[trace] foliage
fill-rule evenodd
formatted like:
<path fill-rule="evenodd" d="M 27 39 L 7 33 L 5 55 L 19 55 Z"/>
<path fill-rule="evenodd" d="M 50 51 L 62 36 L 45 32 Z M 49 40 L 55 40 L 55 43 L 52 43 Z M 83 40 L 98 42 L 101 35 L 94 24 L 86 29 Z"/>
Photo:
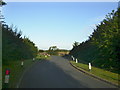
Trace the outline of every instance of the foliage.
<path fill-rule="evenodd" d="M 120 27 L 119 29 L 120 23 L 117 21 L 120 21 L 120 18 L 117 17 L 120 15 L 120 8 L 118 8 L 118 9 L 115 13 L 114 9 L 110 14 L 109 12 L 107 16 L 106 14 L 106 17 L 101 23 L 96 26 L 96 28 L 92 34 L 89 38 L 89 39 L 84 42 L 83 42 L 78 45 L 73 47 L 73 48 L 70 52 L 70 54 L 77 58 L 81 60 L 85 63 L 92 62 L 94 66 L 109 70 L 109 71 L 113 71 L 114 72 L 119 73 L 120 57 Z"/>
<path fill-rule="evenodd" d="M 58 55 L 60 51 L 61 52 L 63 52 L 66 53 L 70 51 L 65 49 L 60 49 L 56 47 L 58 46 L 52 46 L 48 49 L 50 50 L 46 50 L 47 53 L 51 55 Z"/>
<path fill-rule="evenodd" d="M 46 52 L 44 50 L 40 50 L 37 52 L 41 53 L 42 52 Z"/>
<path fill-rule="evenodd" d="M 0 0 L 0 5 L 6 5 L 6 3 L 4 1 Z"/>
<path fill-rule="evenodd" d="M 49 50 L 47 52 L 48 54 L 53 55 L 57 55 L 58 53 L 57 52 L 57 48 L 58 50 L 57 46 L 53 46 L 49 47 Z"/>
<path fill-rule="evenodd" d="M 49 49 L 49 50 L 54 51 L 58 49 L 57 46 L 51 46 Z"/>
<path fill-rule="evenodd" d="M 75 41 L 73 45 L 73 47 L 77 47 L 79 44 L 80 43 Z"/>
<path fill-rule="evenodd" d="M 13 26 L 9 28 L 8 25 L 2 24 L 2 42 L 3 40 L 2 45 L 2 56 L 3 64 L 7 64 L 8 61 L 14 60 L 29 59 L 35 57 L 37 54 L 38 50 L 34 43 L 27 38 L 24 37 L 24 38 L 21 37 L 22 33 L 21 31 L 17 32 L 19 30 L 16 28 L 13 29 Z"/>

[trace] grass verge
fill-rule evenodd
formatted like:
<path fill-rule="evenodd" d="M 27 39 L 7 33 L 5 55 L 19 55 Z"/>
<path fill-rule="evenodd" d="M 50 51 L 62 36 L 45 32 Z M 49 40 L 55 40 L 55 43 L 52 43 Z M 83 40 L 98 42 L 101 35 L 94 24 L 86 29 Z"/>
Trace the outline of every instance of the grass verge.
<path fill-rule="evenodd" d="M 27 59 L 29 60 L 24 60 L 24 65 L 25 66 L 21 67 L 21 61 L 20 60 L 8 62 L 8 64 L 7 65 L 3 65 L 2 72 L 2 78 L 3 76 L 2 81 L 2 88 L 16 88 L 18 81 L 19 83 L 20 76 L 21 76 L 23 71 L 27 68 L 31 66 L 33 64 L 32 59 Z M 8 85 L 4 84 L 5 72 L 5 71 L 7 68 L 10 69 L 10 75 L 9 84 Z"/>
<path fill-rule="evenodd" d="M 76 67 L 81 68 L 87 72 L 94 75 L 106 80 L 113 83 L 117 85 L 119 85 L 120 81 L 120 80 L 119 76 L 118 78 L 119 74 L 113 73 L 102 69 L 98 68 L 92 66 L 91 72 L 90 70 L 89 72 L 88 65 L 87 64 L 79 63 L 73 62 L 75 61 L 70 61 L 70 63 L 71 63 L 76 66 Z"/>
<path fill-rule="evenodd" d="M 50 57 L 47 56 L 47 57 L 43 55 L 40 56 L 38 55 L 35 60 L 33 63 L 33 60 L 32 59 L 24 60 L 24 65 L 25 66 L 21 67 L 21 61 L 19 60 L 7 62 L 9 63 L 7 65 L 3 65 L 2 68 L 2 88 L 16 88 L 17 85 L 25 69 L 29 68 L 30 66 L 34 64 L 34 63 L 35 62 L 39 60 L 49 59 Z M 5 71 L 7 68 L 10 69 L 10 75 L 9 84 L 5 85 L 7 84 L 4 84 L 5 76 Z"/>
<path fill-rule="evenodd" d="M 50 60 L 50 56 L 46 55 L 37 55 L 36 59 L 39 60 L 46 60 L 44 59 Z"/>

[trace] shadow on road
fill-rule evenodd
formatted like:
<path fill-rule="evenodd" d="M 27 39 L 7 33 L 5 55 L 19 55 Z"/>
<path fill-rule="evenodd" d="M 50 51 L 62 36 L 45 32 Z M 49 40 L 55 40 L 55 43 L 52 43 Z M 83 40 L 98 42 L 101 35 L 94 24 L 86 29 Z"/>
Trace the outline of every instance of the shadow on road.
<path fill-rule="evenodd" d="M 68 75 L 60 68 L 55 64 L 54 63 L 47 60 L 44 60 L 44 61 L 36 63 L 33 67 L 30 68 L 30 70 L 26 72 L 21 82 L 20 87 L 21 88 L 88 88 L 86 87 L 79 82 L 69 75 Z"/>

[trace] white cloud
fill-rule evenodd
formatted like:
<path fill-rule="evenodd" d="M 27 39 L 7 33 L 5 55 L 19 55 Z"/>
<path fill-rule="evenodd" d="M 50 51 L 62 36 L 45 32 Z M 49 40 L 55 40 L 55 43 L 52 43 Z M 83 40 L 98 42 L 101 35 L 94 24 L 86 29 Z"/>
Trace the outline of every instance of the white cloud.
<path fill-rule="evenodd" d="M 6 2 L 119 2 L 119 0 L 3 0 Z"/>

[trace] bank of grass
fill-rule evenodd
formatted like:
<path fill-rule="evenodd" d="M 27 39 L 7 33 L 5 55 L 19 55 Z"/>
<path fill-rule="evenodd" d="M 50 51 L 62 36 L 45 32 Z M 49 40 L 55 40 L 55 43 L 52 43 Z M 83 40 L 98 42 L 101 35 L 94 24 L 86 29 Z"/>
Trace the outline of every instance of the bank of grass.
<path fill-rule="evenodd" d="M 36 59 L 39 60 L 46 60 L 44 59 L 50 60 L 50 56 L 46 55 L 37 55 Z"/>
<path fill-rule="evenodd" d="M 104 79 L 117 85 L 119 85 L 120 81 L 120 79 L 119 76 L 118 78 L 119 74 L 113 73 L 102 69 L 98 68 L 92 66 L 91 72 L 90 70 L 89 72 L 88 65 L 87 64 L 79 63 L 75 63 L 74 61 L 70 61 L 70 63 L 71 63 L 76 66 L 76 67 L 81 68 L 87 72 L 88 72 L 95 75 L 96 76 L 97 76 Z"/>
<path fill-rule="evenodd" d="M 2 72 L 2 76 L 3 78 L 2 77 L 3 83 L 2 81 L 3 86 L 2 84 L 3 88 L 16 88 L 17 85 L 19 81 L 20 77 L 21 76 L 23 71 L 27 68 L 31 66 L 34 62 L 33 63 L 32 59 L 27 59 L 29 60 L 24 60 L 24 65 L 25 66 L 21 67 L 21 61 L 20 60 L 14 61 L 7 62 L 9 63 L 7 65 L 3 65 Z M 5 72 L 6 69 L 10 69 L 10 77 L 9 84 L 7 85 L 4 84 Z"/>
<path fill-rule="evenodd" d="M 9 63 L 7 65 L 3 65 L 2 68 L 2 88 L 16 88 L 17 84 L 18 84 L 21 77 L 24 71 L 24 70 L 28 68 L 32 65 L 37 61 L 40 60 L 49 59 L 49 57 L 45 57 L 44 55 L 40 56 L 38 55 L 35 59 L 34 63 L 32 59 L 24 60 L 24 65 L 25 66 L 21 67 L 21 61 L 19 60 L 7 62 Z M 10 69 L 10 77 L 9 84 L 7 85 L 4 84 L 5 72 L 5 71 L 7 68 Z"/>

